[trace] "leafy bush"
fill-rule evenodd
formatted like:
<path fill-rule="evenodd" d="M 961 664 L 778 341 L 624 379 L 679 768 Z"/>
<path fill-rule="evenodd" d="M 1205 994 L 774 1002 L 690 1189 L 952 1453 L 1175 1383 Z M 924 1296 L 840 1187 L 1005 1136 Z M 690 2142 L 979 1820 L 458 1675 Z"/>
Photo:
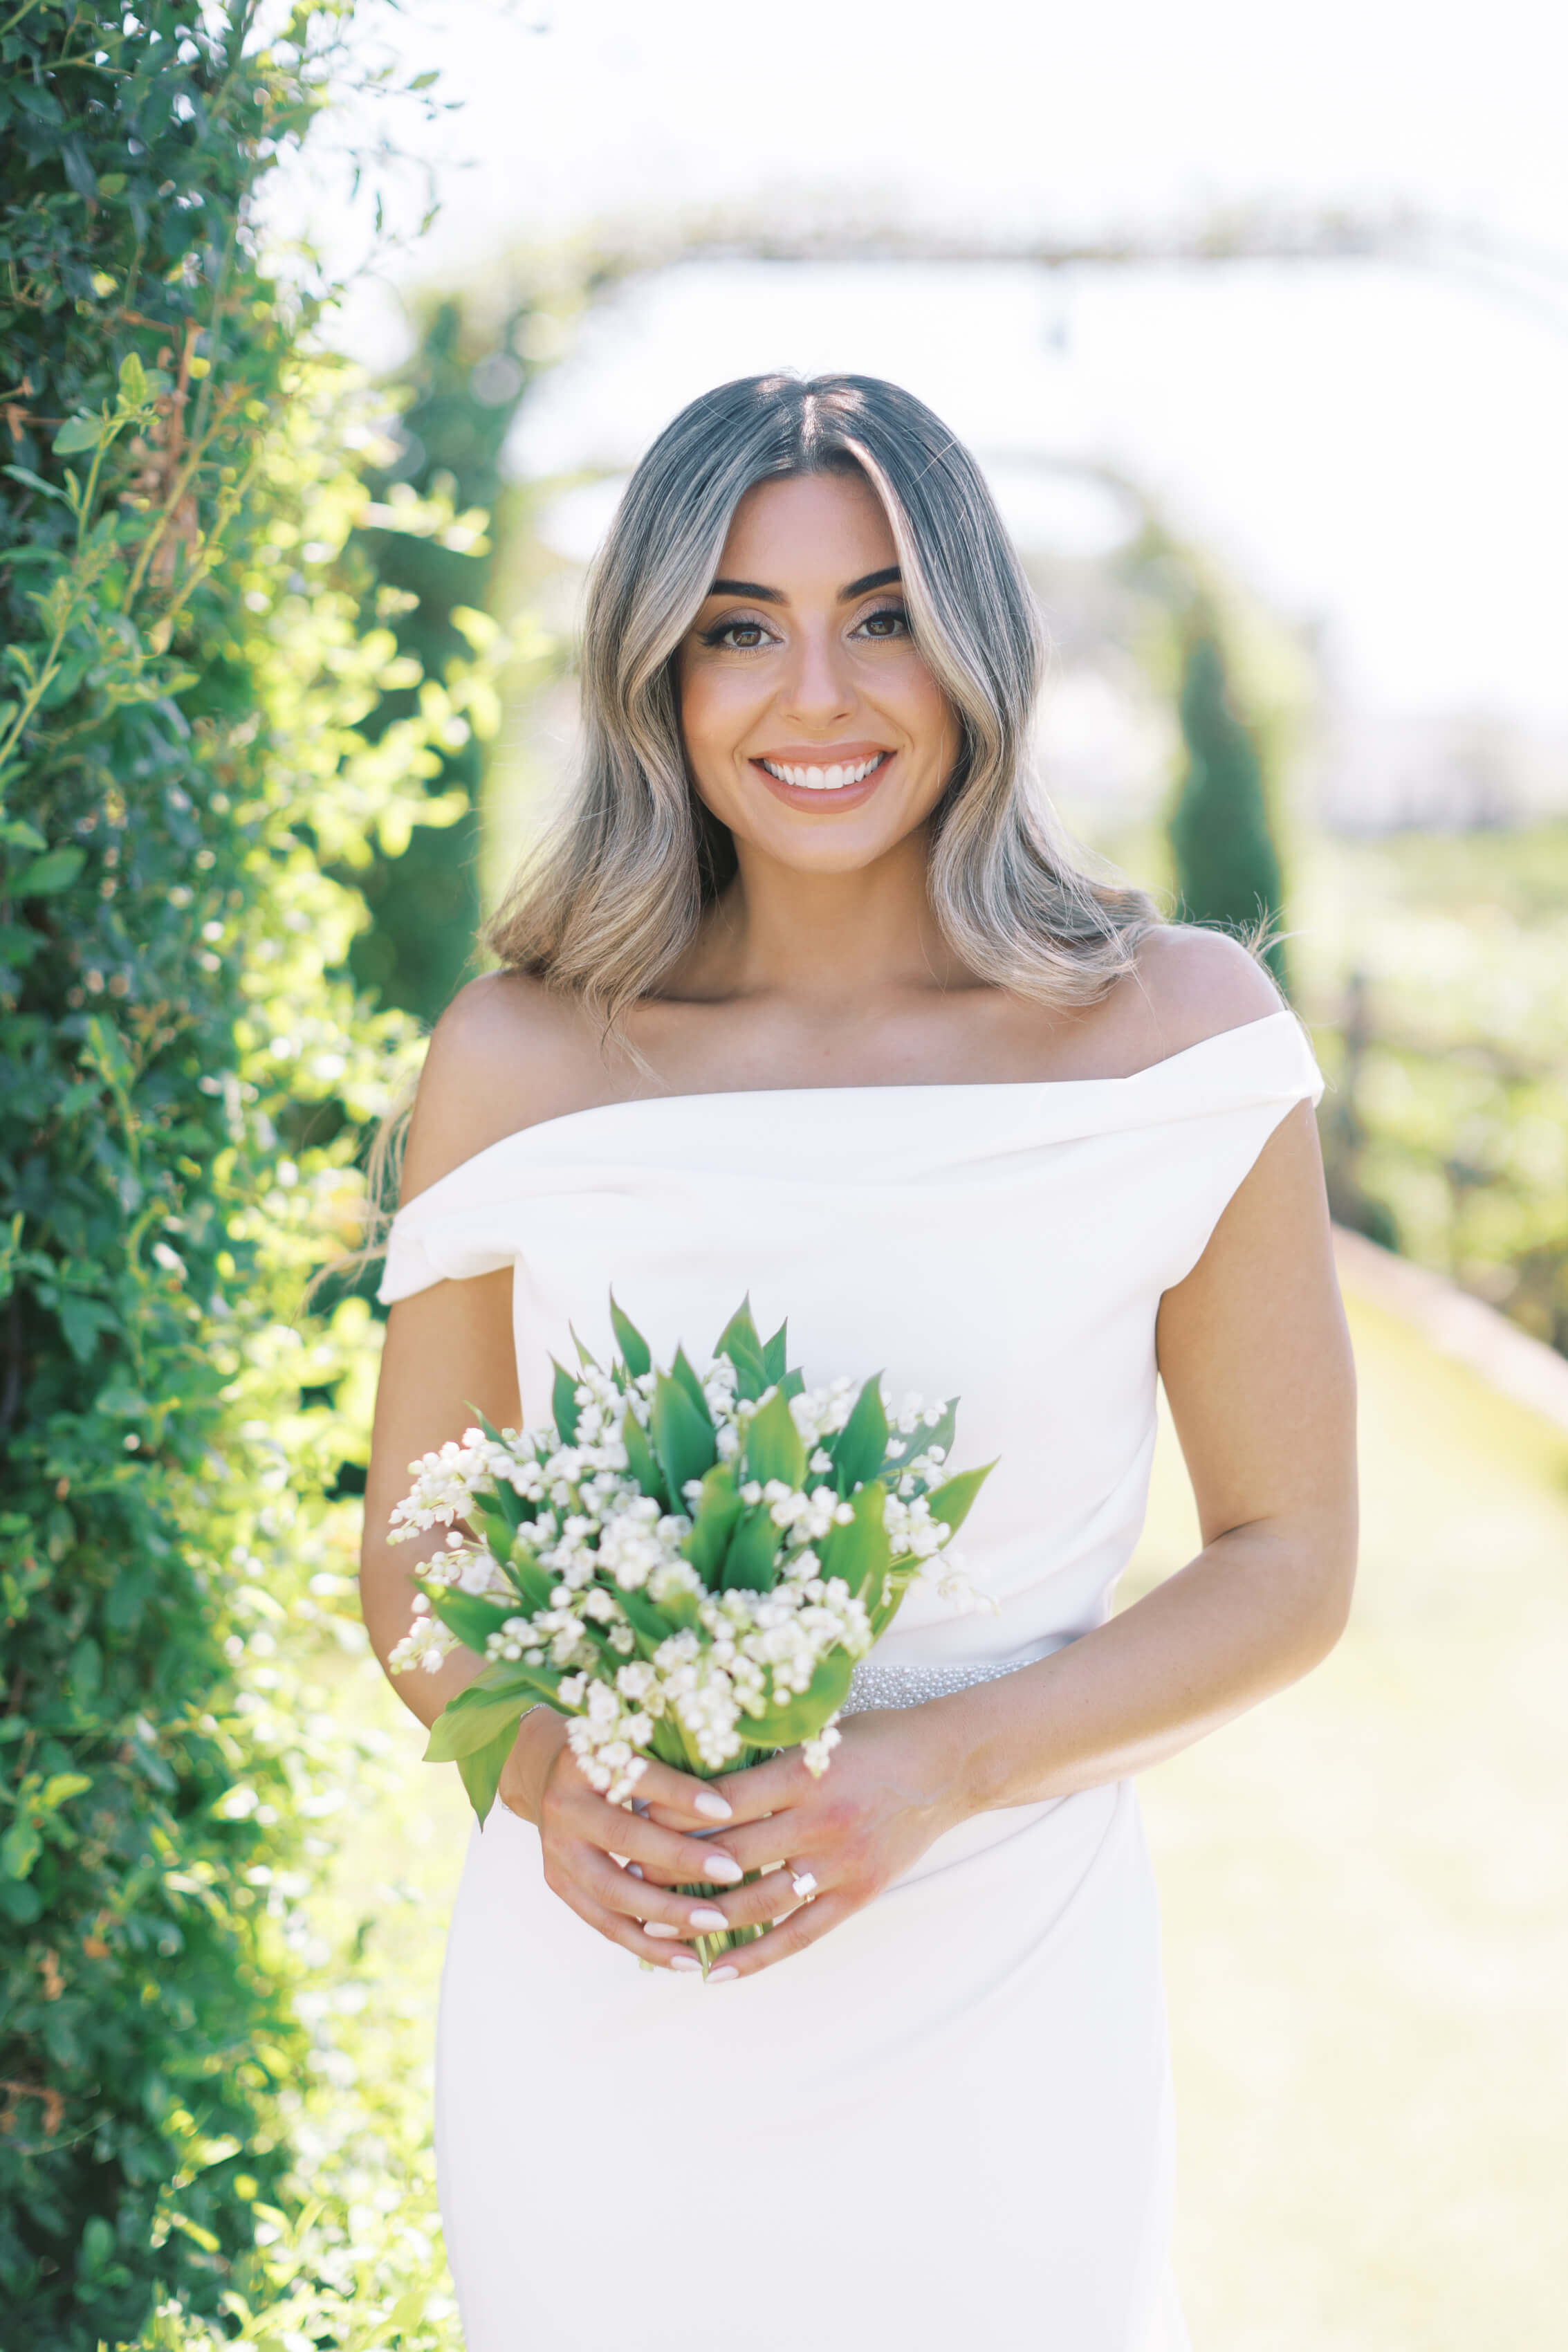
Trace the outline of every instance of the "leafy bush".
<path fill-rule="evenodd" d="M 1304 875 L 1300 907 L 1305 1011 L 1319 1030 L 1325 1070 L 1334 1084 L 1321 1115 L 1331 1200 L 1336 1216 L 1469 1287 L 1561 1352 L 1568 1353 L 1568 827 L 1559 819 L 1518 830 L 1320 843 Z"/>
<path fill-rule="evenodd" d="M 386 1101 L 408 1024 L 357 1001 L 344 970 L 364 904 L 339 879 L 443 811 L 426 791 L 442 754 L 418 706 L 371 740 L 365 727 L 384 691 L 414 682 L 347 542 L 365 502 L 361 468 L 390 455 L 367 390 L 309 343 L 314 301 L 266 274 L 246 216 L 256 182 L 307 133 L 339 69 L 353 0 L 306 0 L 263 47 L 249 6 L 34 3 L 0 30 L 1 592 L 7 639 L 0 679 L 0 1171 L 8 1221 L 0 1230 L 0 1671 L 4 1676 L 0 1941 L 6 2004 L 0 2072 L 0 2288 L 8 2352 L 70 2352 L 135 2334 L 155 2292 L 192 2313 L 217 2313 L 261 2203 L 287 2196 L 287 2084 L 308 2046 L 291 2000 L 308 1937 L 298 1914 L 339 1758 L 279 1687 L 275 1624 L 336 1569 L 324 1493 L 346 1448 L 333 1401 L 364 1379 L 368 1314 L 351 1299 L 308 1342 L 292 1328 L 305 1280 L 350 1223 L 356 1144 Z M 432 537 L 453 530 L 451 509 L 426 499 L 396 520 Z"/>

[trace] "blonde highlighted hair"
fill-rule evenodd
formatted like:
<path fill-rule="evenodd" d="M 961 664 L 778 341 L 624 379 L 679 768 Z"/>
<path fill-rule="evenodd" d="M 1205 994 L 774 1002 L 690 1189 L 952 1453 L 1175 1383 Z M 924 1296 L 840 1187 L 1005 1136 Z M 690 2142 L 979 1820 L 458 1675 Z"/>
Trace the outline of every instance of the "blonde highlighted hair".
<path fill-rule="evenodd" d="M 590 581 L 581 661 L 582 756 L 577 786 L 541 853 L 527 864 L 486 934 L 498 961 L 577 998 L 606 1033 L 673 968 L 736 868 L 730 836 L 700 803 L 685 767 L 674 666 L 677 649 L 708 593 L 737 505 L 755 485 L 792 476 L 858 470 L 880 497 L 894 539 L 914 638 L 959 721 L 961 750 L 930 825 L 929 892 L 948 946 L 981 981 L 1055 1006 L 1092 1003 L 1134 964 L 1138 941 L 1165 919 L 1146 892 L 1090 875 L 1027 775 L 1028 740 L 1045 662 L 1042 634 L 1032 595 L 983 477 L 967 449 L 917 398 L 876 377 L 769 374 L 737 380 L 696 399 L 666 427 L 635 469 Z"/>

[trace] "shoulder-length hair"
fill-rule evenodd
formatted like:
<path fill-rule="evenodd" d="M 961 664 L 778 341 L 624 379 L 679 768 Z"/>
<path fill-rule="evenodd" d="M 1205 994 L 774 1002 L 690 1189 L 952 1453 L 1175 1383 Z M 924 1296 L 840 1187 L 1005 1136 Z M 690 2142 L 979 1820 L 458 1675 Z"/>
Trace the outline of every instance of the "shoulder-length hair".
<path fill-rule="evenodd" d="M 1045 656 L 1034 600 L 980 470 L 966 448 L 919 399 L 876 377 L 770 374 L 736 380 L 691 403 L 662 433 L 635 469 L 590 579 L 581 658 L 582 753 L 578 785 L 540 854 L 528 862 L 486 934 L 500 961 L 576 997 L 607 1032 L 668 972 L 736 868 L 731 837 L 701 803 L 685 769 L 674 657 L 709 590 L 737 506 L 755 485 L 786 477 L 859 470 L 881 499 L 895 542 L 914 638 L 957 719 L 961 750 L 929 824 L 931 904 L 948 945 L 982 981 L 1052 1005 L 1091 1003 L 1134 965 L 1138 940 L 1164 919 L 1145 891 L 1089 874 L 1027 774 L 1028 741 Z"/>

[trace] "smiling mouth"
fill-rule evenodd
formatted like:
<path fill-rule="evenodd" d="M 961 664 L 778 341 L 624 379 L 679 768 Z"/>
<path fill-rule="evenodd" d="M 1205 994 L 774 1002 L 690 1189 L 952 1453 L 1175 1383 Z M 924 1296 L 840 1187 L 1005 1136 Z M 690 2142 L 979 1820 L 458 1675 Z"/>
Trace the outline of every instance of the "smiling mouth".
<path fill-rule="evenodd" d="M 827 793 L 836 792 L 864 782 L 894 755 L 885 751 L 856 761 L 826 765 L 800 765 L 765 759 L 758 761 L 775 780 L 796 789 Z"/>

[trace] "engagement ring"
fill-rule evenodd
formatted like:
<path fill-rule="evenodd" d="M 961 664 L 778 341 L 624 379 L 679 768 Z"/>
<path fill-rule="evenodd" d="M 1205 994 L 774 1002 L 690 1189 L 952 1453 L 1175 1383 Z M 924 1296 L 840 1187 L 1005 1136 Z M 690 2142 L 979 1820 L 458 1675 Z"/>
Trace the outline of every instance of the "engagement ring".
<path fill-rule="evenodd" d="M 818 1889 L 818 1883 L 814 1874 L 810 1869 L 804 1869 L 791 1874 L 791 1885 L 796 1897 L 803 1902 L 813 1898 Z"/>

